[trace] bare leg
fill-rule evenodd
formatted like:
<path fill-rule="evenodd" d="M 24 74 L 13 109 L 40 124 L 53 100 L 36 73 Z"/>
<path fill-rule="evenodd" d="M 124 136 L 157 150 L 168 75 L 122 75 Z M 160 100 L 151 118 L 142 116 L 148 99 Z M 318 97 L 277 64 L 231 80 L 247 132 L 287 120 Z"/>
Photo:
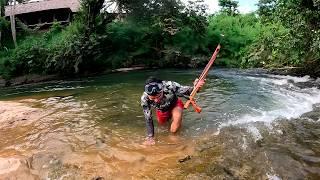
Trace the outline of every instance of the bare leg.
<path fill-rule="evenodd" d="M 172 111 L 172 121 L 170 129 L 170 132 L 175 133 L 178 131 L 181 126 L 182 122 L 183 109 L 182 108 L 177 106 L 178 107 L 175 107 Z"/>

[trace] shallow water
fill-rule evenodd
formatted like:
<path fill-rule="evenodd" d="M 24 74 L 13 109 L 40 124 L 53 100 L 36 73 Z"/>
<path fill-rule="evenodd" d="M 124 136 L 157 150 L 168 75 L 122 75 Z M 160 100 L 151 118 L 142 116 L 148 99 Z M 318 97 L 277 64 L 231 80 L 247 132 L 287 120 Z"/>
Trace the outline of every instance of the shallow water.
<path fill-rule="evenodd" d="M 183 127 L 177 136 L 169 134 L 166 128 L 156 128 L 157 145 L 145 148 L 142 144 L 145 134 L 145 124 L 139 100 L 142 93 L 144 81 L 148 76 L 152 75 L 169 80 L 174 80 L 182 84 L 190 84 L 201 71 L 189 70 L 170 70 L 142 71 L 111 74 L 103 76 L 69 81 L 62 81 L 4 89 L 0 89 L 0 101 L 17 102 L 47 112 L 36 121 L 26 124 L 13 123 L 0 129 L 0 157 L 7 160 L 13 157 L 27 163 L 24 177 L 34 178 L 69 179 L 89 179 L 101 177 L 108 179 L 175 178 L 187 179 L 198 178 L 202 179 L 223 178 L 260 179 L 320 179 L 320 122 L 317 108 L 320 101 L 320 90 L 311 86 L 299 86 L 298 83 L 315 83 L 307 77 L 299 78 L 287 76 L 278 76 L 246 71 L 219 69 L 215 69 L 210 72 L 205 86 L 196 101 L 204 109 L 200 115 L 190 110 L 184 113 Z M 182 163 L 177 162 L 189 155 L 191 158 Z M 1 169 L 9 172 L 10 168 L 4 167 Z M 311 117 L 307 112 L 314 112 Z"/>

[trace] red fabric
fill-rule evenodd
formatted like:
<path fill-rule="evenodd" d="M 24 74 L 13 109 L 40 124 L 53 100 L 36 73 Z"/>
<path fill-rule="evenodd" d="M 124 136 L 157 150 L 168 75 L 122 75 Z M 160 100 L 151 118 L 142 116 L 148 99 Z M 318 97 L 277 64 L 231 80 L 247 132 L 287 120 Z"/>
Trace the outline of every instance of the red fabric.
<path fill-rule="evenodd" d="M 184 105 L 182 101 L 180 100 L 182 99 L 178 99 L 175 105 L 171 107 L 168 111 L 164 112 L 160 111 L 161 110 L 156 110 L 157 118 L 159 124 L 161 125 L 165 123 L 167 121 L 172 117 L 172 110 L 176 107 L 180 107 L 182 110 L 184 107 Z"/>

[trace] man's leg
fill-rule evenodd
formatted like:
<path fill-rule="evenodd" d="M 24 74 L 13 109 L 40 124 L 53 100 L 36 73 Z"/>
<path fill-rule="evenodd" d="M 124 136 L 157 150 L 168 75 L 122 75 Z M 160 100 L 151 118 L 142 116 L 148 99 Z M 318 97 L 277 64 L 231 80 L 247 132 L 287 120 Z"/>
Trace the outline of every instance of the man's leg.
<path fill-rule="evenodd" d="M 176 133 L 179 129 L 181 126 L 182 122 L 183 108 L 179 107 L 181 106 L 175 106 L 177 107 L 173 108 L 172 113 L 172 121 L 171 125 L 170 130 L 172 133 Z"/>

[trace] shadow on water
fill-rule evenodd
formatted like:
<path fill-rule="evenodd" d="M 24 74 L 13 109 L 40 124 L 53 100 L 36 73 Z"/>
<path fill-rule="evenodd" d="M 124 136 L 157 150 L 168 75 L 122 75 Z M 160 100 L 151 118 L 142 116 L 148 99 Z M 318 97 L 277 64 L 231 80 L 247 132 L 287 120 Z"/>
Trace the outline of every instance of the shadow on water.
<path fill-rule="evenodd" d="M 24 120 L 11 121 L 0 126 L 0 176 L 6 177 L 11 176 L 15 177 L 63 179 L 89 179 L 102 177 L 106 179 L 125 179 L 129 177 L 136 179 L 146 178 L 167 179 L 302 179 L 316 179 L 320 177 L 320 140 L 319 123 L 320 111 L 317 105 L 320 101 L 320 91 L 312 86 L 298 87 L 296 83 L 315 83 L 307 77 L 299 78 L 221 69 L 214 69 L 209 76 L 205 87 L 196 100 L 203 108 L 203 113 L 197 114 L 191 110 L 185 111 L 183 127 L 177 136 L 172 136 L 166 128 L 156 128 L 157 145 L 150 147 L 142 145 L 145 135 L 145 123 L 140 104 L 140 99 L 145 79 L 150 75 L 169 80 L 173 80 L 185 85 L 190 84 L 201 71 L 175 70 L 141 71 L 125 73 L 118 73 L 105 76 L 19 87 L 0 90 L 2 102 L 19 103 L 16 107 L 26 107 L 25 113 L 32 114 Z"/>

